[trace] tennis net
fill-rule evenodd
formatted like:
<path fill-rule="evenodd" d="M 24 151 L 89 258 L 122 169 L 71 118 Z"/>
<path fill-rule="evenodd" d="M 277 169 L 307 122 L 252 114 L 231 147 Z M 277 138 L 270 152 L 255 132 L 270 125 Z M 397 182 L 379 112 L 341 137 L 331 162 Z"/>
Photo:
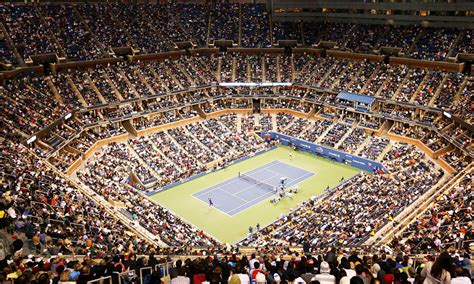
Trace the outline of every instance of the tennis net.
<path fill-rule="evenodd" d="M 273 192 L 277 192 L 277 191 L 276 187 L 272 185 L 258 180 L 248 175 L 244 174 L 240 174 L 239 177 L 243 179 L 251 182 L 265 189 L 270 190 Z"/>

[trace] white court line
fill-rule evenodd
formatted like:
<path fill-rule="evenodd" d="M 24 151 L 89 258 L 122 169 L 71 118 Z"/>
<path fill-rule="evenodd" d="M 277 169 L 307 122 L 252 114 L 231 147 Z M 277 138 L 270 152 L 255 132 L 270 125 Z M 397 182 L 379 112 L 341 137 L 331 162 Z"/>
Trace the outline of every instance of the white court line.
<path fill-rule="evenodd" d="M 254 199 L 254 200 L 259 198 L 263 196 L 265 197 L 260 201 L 244 209 L 248 209 L 258 204 L 259 204 L 264 201 L 268 198 L 276 194 L 276 192 L 269 192 L 264 194 L 259 196 L 259 197 Z M 235 211 L 235 210 L 240 208 L 252 202 L 250 201 L 238 207 L 233 209 L 230 211 L 229 212 Z M 263 180 L 264 181 L 268 181 L 266 180 L 272 179 L 276 176 L 280 176 L 281 175 L 275 172 L 273 172 L 277 174 L 275 175 L 274 175 L 267 179 Z M 248 188 L 243 190 L 242 190 L 237 193 L 240 193 L 244 191 L 248 190 Z M 265 196 L 269 194 L 271 195 L 267 196 Z M 237 214 L 240 213 L 239 211 Z M 271 171 L 270 169 L 269 171 Z"/>
<path fill-rule="evenodd" d="M 248 203 L 249 201 L 238 196 L 233 194 L 226 191 L 225 192 L 245 202 Z"/>
<path fill-rule="evenodd" d="M 307 179 L 317 174 L 305 170 L 306 172 L 305 174 L 295 179 L 290 179 L 290 182 L 294 182 L 294 184 L 290 186 L 294 186 Z M 244 209 L 248 209 L 253 207 L 261 203 L 267 199 L 269 197 L 275 194 L 276 193 L 272 193 L 272 194 L 260 201 Z M 252 202 L 247 202 L 247 204 L 243 204 L 238 207 L 235 208 L 228 212 L 230 213 L 235 210 L 239 209 L 245 205 Z M 276 176 L 280 176 L 280 174 L 274 171 L 270 170 L 268 170 L 276 174 Z M 264 181 L 275 177 L 275 175 L 272 176 Z M 239 193 L 244 191 L 248 189 L 246 189 L 244 190 L 239 191 Z M 268 194 L 266 194 L 262 195 L 259 197 L 264 196 Z M 241 212 L 239 212 L 235 214 L 239 214 Z M 268 195 L 270 193 L 269 191 Z"/>
<path fill-rule="evenodd" d="M 274 162 L 270 162 L 270 163 L 245 173 L 243 174 L 251 176 L 255 173 L 256 173 L 260 172 L 264 170 L 268 170 L 268 168 L 262 168 Z M 241 190 L 237 192 L 234 192 L 237 194 L 246 190 L 250 188 L 255 187 L 255 185 L 259 185 L 253 183 L 252 185 Z M 236 179 L 236 181 L 243 180 L 241 179 Z M 251 182 L 244 179 L 242 179 L 248 182 Z M 263 182 L 267 180 L 269 179 L 264 179 Z M 223 190 L 229 193 L 231 193 L 226 190 Z M 238 178 L 238 177 L 239 176 L 235 177 Z M 273 177 L 274 176 L 270 177 L 273 178 Z M 250 173 L 252 174 L 247 174 Z M 260 168 L 262 169 L 259 169 Z M 260 170 L 257 170 L 258 169 Z"/>
<path fill-rule="evenodd" d="M 280 173 L 270 169 L 267 169 L 268 171 L 274 173 L 276 175 L 281 177 L 284 176 L 284 175 Z"/>
<path fill-rule="evenodd" d="M 199 196 L 213 192 L 218 189 L 230 194 L 231 194 L 230 192 L 226 191 L 224 187 L 221 186 L 225 184 L 228 185 L 240 180 L 236 177 L 234 177 L 216 185 L 212 186 L 209 187 L 203 190 L 202 190 L 196 194 L 196 193 L 192 195 L 197 197 Z M 206 191 L 210 188 L 214 188 L 212 190 Z"/>
<path fill-rule="evenodd" d="M 228 194 L 238 198 L 239 199 L 245 202 L 249 202 L 248 201 L 238 196 L 236 196 L 233 194 L 229 192 L 225 191 L 223 187 L 220 186 L 216 188 L 211 191 L 210 192 L 212 192 L 218 189 L 221 191 L 222 191 Z M 200 197 L 196 196 L 194 196 L 198 198 Z M 208 193 L 209 193 L 209 192 L 205 192 Z"/>
<path fill-rule="evenodd" d="M 308 173 L 294 180 L 296 183 L 293 185 L 291 186 L 294 186 L 307 179 L 311 177 L 317 175 L 313 173 Z"/>
<path fill-rule="evenodd" d="M 270 192 L 266 194 L 259 196 L 261 197 L 263 196 L 264 198 L 260 201 L 246 208 L 245 209 L 245 210 L 253 207 L 265 201 L 270 197 L 274 195 L 275 194 L 270 194 Z M 248 204 L 249 203 L 238 206 L 230 211 L 229 210 L 229 214 L 234 211 L 241 208 L 243 206 Z M 242 210 L 240 211 L 235 213 L 234 215 L 236 215 L 244 211 Z M 269 194 L 271 195 L 268 195 Z M 267 195 L 269 196 L 266 196 Z"/>
<path fill-rule="evenodd" d="M 254 198 L 254 200 L 263 197 L 262 201 L 256 203 L 244 209 L 246 209 L 250 208 L 264 201 L 269 197 L 277 193 L 275 192 L 268 192 L 256 198 Z M 266 170 L 267 170 L 271 172 L 274 172 L 268 169 L 274 162 L 278 162 L 278 160 L 276 160 L 260 167 L 262 169 L 256 170 L 258 171 L 253 170 L 249 175 Z M 248 190 L 252 188 L 258 187 L 258 184 L 252 184 L 251 186 L 247 187 L 242 190 L 234 193 L 238 194 Z M 239 206 L 230 210 L 228 213 L 235 211 L 246 205 L 250 204 L 253 200 L 249 200 L 251 201 L 246 201 L 246 203 Z M 272 176 L 262 181 L 264 182 L 268 180 L 276 178 L 274 177 L 280 175 L 274 171 L 275 175 Z M 230 194 L 232 195 L 239 198 L 239 197 L 231 193 Z M 241 212 L 237 212 L 236 214 L 240 213 Z M 228 191 L 225 192 L 229 193 Z M 245 173 L 246 174 L 249 172 Z"/>
<path fill-rule="evenodd" d="M 222 191 L 224 191 L 230 194 L 233 194 L 222 187 L 222 185 L 227 184 L 235 183 L 235 182 L 240 180 L 237 175 L 237 177 L 232 178 L 217 184 L 209 187 L 201 191 L 196 194 L 191 194 L 194 196 L 198 197 L 204 194 L 210 193 L 213 192 L 218 189 L 222 189 Z M 250 171 L 249 172 L 259 172 L 266 169 L 266 167 L 275 162 L 279 162 L 276 160 Z M 251 187 L 254 187 L 255 183 L 250 186 L 243 189 L 245 190 Z M 205 191 L 208 189 L 213 187 L 217 187 L 209 191 Z M 241 192 L 240 190 L 239 192 L 235 192 L 237 193 Z M 258 169 L 261 168 L 263 169 Z"/>
<path fill-rule="evenodd" d="M 201 192 L 203 191 L 197 193 L 198 194 L 192 194 L 192 196 L 199 198 L 200 196 L 209 194 L 217 190 L 221 190 L 221 187 L 219 186 L 212 186 L 215 187 L 211 190 L 205 192 Z M 206 190 L 202 190 L 204 191 Z"/>
<path fill-rule="evenodd" d="M 212 192 L 218 189 L 219 189 L 231 195 L 233 195 L 235 194 L 226 190 L 222 187 L 220 186 L 208 192 L 204 192 L 207 193 Z M 253 183 L 249 186 L 244 188 L 244 189 L 237 192 L 234 193 L 236 194 L 237 194 L 244 191 L 254 187 L 258 185 Z M 235 177 L 230 180 L 234 180 L 231 182 L 233 183 L 237 181 L 241 181 L 244 179 L 240 179 L 237 177 Z M 199 194 L 197 195 L 201 196 L 201 194 Z M 249 182 L 250 184 L 250 181 L 246 181 Z"/>
<path fill-rule="evenodd" d="M 191 195 L 195 196 L 199 196 L 203 194 L 209 193 L 214 191 L 217 189 L 221 189 L 221 187 L 222 185 L 234 183 L 236 181 L 234 176 L 234 178 L 229 179 L 222 182 L 209 187 L 194 194 Z M 214 188 L 212 190 L 206 191 L 210 188 Z"/>
<path fill-rule="evenodd" d="M 223 243 L 222 241 L 213 234 L 211 234 L 200 227 L 203 227 L 201 226 L 197 226 L 195 223 L 191 222 L 185 218 L 180 214 L 178 214 L 172 210 L 162 204 L 156 200 L 152 199 L 157 204 L 162 207 L 165 208 L 174 215 L 177 216 L 184 221 L 198 229 L 200 229 L 205 232 L 206 235 L 210 236 L 216 240 L 222 243 Z M 224 213 L 230 217 L 233 217 L 231 216 L 224 212 Z M 203 201 L 197 198 L 195 198 L 201 201 Z"/>
<path fill-rule="evenodd" d="M 250 203 L 252 203 L 253 200 L 246 200 L 236 195 L 235 195 L 253 188 L 258 187 L 258 184 L 252 184 L 252 185 L 245 188 L 237 192 L 233 193 L 228 192 L 228 191 L 223 188 L 221 190 L 233 196 L 238 198 L 243 201 L 245 201 L 245 203 L 235 208 L 232 208 L 228 213 L 232 212 Z M 260 169 L 256 171 L 254 170 L 248 172 L 255 173 L 260 172 L 264 170 L 268 170 L 268 166 L 269 168 L 273 163 L 278 162 L 278 159 L 260 167 L 255 169 Z M 258 198 L 264 197 L 263 201 L 267 199 L 269 197 L 277 193 L 275 192 L 269 192 L 259 196 Z M 264 182 L 275 177 L 275 175 L 273 175 L 273 176 L 267 179 L 263 180 L 263 182 Z M 248 207 L 249 208 L 255 205 L 255 204 Z M 237 182 L 240 179 L 236 179 Z M 270 194 L 267 198 L 266 194 L 267 195 Z M 257 204 L 260 203 L 259 201 Z M 218 188 L 221 189 L 221 187 Z"/>
<path fill-rule="evenodd" d="M 235 177 L 231 179 L 223 182 L 213 186 L 216 187 L 209 191 L 203 190 L 205 192 L 200 192 L 197 194 L 192 194 L 193 197 L 197 199 L 206 204 L 207 204 L 205 201 L 199 198 L 200 197 L 205 194 L 209 194 L 217 190 L 219 190 L 231 195 L 245 202 L 245 203 L 239 206 L 238 209 L 239 208 L 252 202 L 250 201 L 252 200 L 249 201 L 242 198 L 234 194 L 237 194 L 247 190 L 259 186 L 256 184 L 252 184 L 249 186 L 240 191 L 233 193 L 230 192 L 226 190 L 221 185 L 225 184 L 234 183 L 239 180 L 241 180 Z M 255 169 L 249 172 L 259 172 L 267 169 L 272 164 L 278 162 L 278 160 L 276 160 L 271 162 L 257 168 L 255 168 L 260 170 L 255 171 Z M 230 216 L 227 212 L 220 209 L 216 207 L 218 210 Z M 236 208 L 232 208 L 229 212 L 233 212 Z M 272 192 L 271 195 L 275 195 L 275 192 Z M 261 195 L 261 196 L 265 196 L 266 194 L 265 195 Z"/>
<path fill-rule="evenodd" d="M 299 177 L 297 178 L 292 178 L 288 177 L 286 178 L 290 181 L 287 183 L 296 182 L 294 185 L 296 185 L 298 182 L 297 181 L 301 179 L 302 180 L 306 179 L 316 174 L 306 171 L 303 175 L 299 175 Z M 274 171 L 270 169 L 267 169 L 268 171 L 274 173 L 275 175 L 271 177 L 273 178 L 276 174 L 276 176 L 284 176 L 284 174 Z M 309 177 L 306 177 L 307 176 Z"/>
<path fill-rule="evenodd" d="M 247 202 L 237 207 L 233 208 L 229 211 L 225 211 L 215 206 L 211 206 L 213 207 L 219 211 L 232 218 L 242 212 L 242 210 L 231 215 L 231 213 L 247 205 L 252 202 L 246 201 Z M 245 209 L 249 209 L 265 201 L 270 197 L 274 195 L 276 193 L 269 192 L 259 196 L 259 198 L 262 197 L 264 198 L 260 201 L 250 206 L 245 208 Z M 304 180 L 316 174 L 309 172 L 297 179 L 293 180 L 294 181 L 298 181 L 293 186 L 298 184 L 300 179 Z M 201 202 L 207 205 L 208 205 L 208 203 L 201 199 L 193 195 L 192 196 Z M 222 189 L 219 187 L 215 188 L 218 189 Z M 234 196 L 238 198 L 240 197 L 236 196 Z M 308 177 L 304 176 L 308 175 Z M 242 200 L 244 199 L 239 198 Z M 243 191 L 238 191 L 241 192 Z"/>
<path fill-rule="evenodd" d="M 275 175 L 271 176 L 271 177 L 261 181 L 262 182 L 266 182 L 266 181 L 274 178 L 276 176 Z M 244 188 L 244 189 L 237 192 L 236 192 L 237 194 L 245 191 L 249 189 L 250 187 L 246 187 L 248 188 Z M 253 187 L 258 186 L 258 184 L 251 184 L 254 186 L 250 186 Z M 263 169 L 259 171 L 265 170 L 269 170 L 267 169 Z M 251 176 L 250 174 L 249 176 Z"/>
<path fill-rule="evenodd" d="M 279 162 L 279 160 L 274 160 L 268 163 L 253 169 L 254 170 L 250 170 L 249 172 L 256 171 L 260 171 L 260 170 L 270 166 L 274 164 Z"/>
<path fill-rule="evenodd" d="M 299 179 L 304 180 L 315 174 L 310 172 L 306 170 L 304 170 L 305 172 L 304 174 L 295 179 L 291 178 L 287 178 L 291 181 L 295 183 L 291 186 L 293 186 L 299 183 Z M 272 173 L 274 173 L 274 175 L 264 180 L 261 181 L 264 182 L 265 182 L 276 177 L 280 177 L 283 175 L 282 174 L 272 170 L 268 168 L 265 168 L 255 172 L 251 171 L 251 174 L 248 175 L 251 176 L 255 173 L 260 172 L 263 170 L 266 170 Z M 235 193 L 237 194 L 246 191 L 252 187 L 248 187 Z M 285 164 L 287 165 L 291 167 L 293 166 L 291 165 Z M 274 191 L 272 195 L 276 193 Z M 268 163 L 267 165 L 271 164 L 272 163 Z M 278 160 L 275 161 L 279 162 Z M 307 177 L 305 176 L 310 175 Z"/>
<path fill-rule="evenodd" d="M 291 167 L 297 168 L 306 172 L 311 172 L 311 171 L 306 169 L 299 166 L 294 165 L 290 164 L 287 163 L 279 160 L 275 160 L 279 163 L 284 164 Z"/>
<path fill-rule="evenodd" d="M 258 205 L 259 204 L 265 201 L 274 194 L 272 194 L 267 197 L 266 197 L 260 201 L 244 209 L 246 210 Z M 309 174 L 310 176 L 304 178 L 302 181 L 316 174 L 309 172 L 308 171 L 305 175 L 307 175 Z M 299 181 L 297 181 L 303 177 L 305 176 L 303 174 L 300 178 L 293 180 L 298 182 L 291 186 L 294 186 L 301 182 Z M 245 205 L 248 205 L 246 204 L 240 206 L 236 208 L 235 208 L 228 212 L 230 213 L 235 210 L 240 208 Z M 241 212 L 238 212 L 234 215 L 237 215 L 243 211 L 239 211 Z M 273 221 L 268 224 L 275 222 Z M 263 196 L 267 195 L 265 194 L 266 195 L 261 195 Z"/>
<path fill-rule="evenodd" d="M 191 222 L 182 216 L 182 215 L 175 212 L 162 204 L 158 201 L 154 199 L 151 199 L 159 205 L 166 209 L 176 216 L 178 216 L 182 219 L 189 224 L 193 225 L 196 228 L 201 228 L 201 226 L 197 226 L 194 222 Z M 233 215 L 228 214 L 237 209 L 241 207 L 240 206 L 231 210 L 227 212 L 213 206 L 215 209 L 231 218 L 241 213 L 242 211 L 238 212 L 234 215 Z M 273 195 L 272 193 L 271 195 L 252 205 L 245 209 L 249 209 L 260 204 L 261 203 L 266 201 L 269 197 Z M 210 236 L 216 240 L 222 243 L 224 242 L 215 236 L 215 235 L 203 230 L 204 231 L 206 235 Z M 205 201 L 198 198 L 198 197 L 193 194 L 191 194 L 192 197 L 205 204 L 208 205 Z M 262 166 L 263 167 L 276 162 L 282 163 L 288 165 L 287 163 L 282 162 L 278 160 L 276 160 Z M 310 174 L 317 175 L 314 173 L 312 173 L 302 168 L 297 167 L 306 171 Z M 269 222 L 269 223 L 264 226 L 266 226 L 276 221 L 274 220 Z M 231 179 L 227 181 L 230 181 L 235 182 Z M 224 184 L 227 182 L 225 181 L 222 183 Z M 216 189 L 220 188 L 220 186 L 216 188 Z M 213 190 L 209 192 L 211 192 L 215 190 L 214 188 Z M 248 203 L 244 204 L 247 205 Z M 266 195 L 261 195 L 264 196 Z"/>
<path fill-rule="evenodd" d="M 191 195 L 207 205 L 207 203 L 203 200 L 198 197 L 199 196 L 213 192 L 218 189 L 224 192 L 245 202 L 245 203 L 235 208 L 233 208 L 229 211 L 224 211 L 214 206 L 218 210 L 231 217 L 234 216 L 229 214 L 247 205 L 253 201 L 248 201 L 236 195 L 237 194 L 241 193 L 253 188 L 258 187 L 258 184 L 253 184 L 239 191 L 235 192 L 229 192 L 221 185 L 234 183 L 240 179 L 234 177 L 231 179 L 218 184 L 219 186 L 215 188 L 210 191 L 199 193 L 196 195 Z M 265 182 L 276 177 L 280 177 L 283 175 L 277 172 L 270 169 L 274 164 L 285 164 L 286 166 L 298 168 L 306 173 L 295 179 L 289 178 L 290 182 L 294 182 L 293 186 L 310 177 L 316 174 L 300 167 L 291 165 L 286 163 L 279 160 L 275 160 L 255 169 L 245 173 L 251 176 L 256 173 L 261 172 L 265 170 L 275 174 L 261 182 Z M 248 209 L 253 207 L 261 203 L 266 200 L 270 197 L 276 194 L 275 192 L 268 192 L 254 199 L 263 198 L 262 200 L 244 209 Z M 241 212 L 236 212 L 235 215 L 239 214 Z"/>
<path fill-rule="evenodd" d="M 301 175 L 297 178 L 296 179 L 290 178 L 289 179 L 294 181 L 298 181 L 299 180 L 303 177 L 307 176 L 307 175 L 309 176 L 305 178 L 301 180 L 303 180 L 310 177 L 314 175 L 316 175 L 316 173 L 311 172 L 303 168 L 296 166 L 291 165 L 284 162 L 282 162 L 278 160 L 279 163 L 284 164 L 290 167 L 299 168 L 299 169 L 304 171 L 305 173 Z M 269 171 L 276 173 L 278 173 L 274 171 L 269 169 Z"/>
<path fill-rule="evenodd" d="M 214 208 L 228 216 L 232 218 L 233 216 L 228 214 L 227 212 L 220 209 L 218 207 L 212 206 Z M 209 204 L 207 203 L 203 200 L 202 200 L 197 197 L 194 196 L 192 197 L 203 203 L 207 205 Z M 197 226 L 196 226 L 197 228 L 199 227 Z"/>

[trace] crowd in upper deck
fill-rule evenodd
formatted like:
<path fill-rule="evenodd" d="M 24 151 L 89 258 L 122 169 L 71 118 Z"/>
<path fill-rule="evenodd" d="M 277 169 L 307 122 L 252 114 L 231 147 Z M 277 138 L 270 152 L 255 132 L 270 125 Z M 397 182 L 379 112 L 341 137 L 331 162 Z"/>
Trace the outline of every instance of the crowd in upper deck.
<path fill-rule="evenodd" d="M 419 26 L 398 26 L 316 22 L 312 23 L 272 21 L 264 4 L 223 4 L 172 3 L 168 4 L 81 4 L 1 5 L 0 12 L 2 16 L 2 23 L 7 33 L 2 35 L 0 47 L 1 62 L 17 64 L 36 54 L 55 53 L 73 60 L 83 60 L 110 57 L 111 48 L 115 47 L 130 46 L 143 53 L 153 53 L 174 50 L 174 42 L 191 40 L 195 45 L 201 47 L 220 39 L 233 40 L 235 44 L 247 47 L 267 47 L 277 44 L 279 40 L 295 40 L 300 44 L 311 46 L 323 41 L 335 42 L 337 49 L 358 52 L 371 53 L 385 46 L 400 48 L 403 55 L 418 59 L 435 60 L 444 60 L 459 53 L 472 53 L 473 49 L 472 29 L 438 28 L 426 28 Z"/>

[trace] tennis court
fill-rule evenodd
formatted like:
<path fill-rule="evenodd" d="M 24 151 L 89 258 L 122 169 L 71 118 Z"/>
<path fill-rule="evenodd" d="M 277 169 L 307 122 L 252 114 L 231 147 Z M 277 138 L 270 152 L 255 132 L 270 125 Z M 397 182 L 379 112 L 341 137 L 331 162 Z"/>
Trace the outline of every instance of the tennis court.
<path fill-rule="evenodd" d="M 281 177 L 287 178 L 286 183 L 286 187 L 291 187 L 315 175 L 314 174 L 301 168 L 293 166 L 277 160 L 271 162 L 245 173 L 247 178 L 237 176 L 231 179 L 225 181 L 193 194 L 193 196 L 208 204 L 208 198 L 211 198 L 215 207 L 231 217 L 258 203 L 276 194 L 272 187 L 279 187 Z"/>

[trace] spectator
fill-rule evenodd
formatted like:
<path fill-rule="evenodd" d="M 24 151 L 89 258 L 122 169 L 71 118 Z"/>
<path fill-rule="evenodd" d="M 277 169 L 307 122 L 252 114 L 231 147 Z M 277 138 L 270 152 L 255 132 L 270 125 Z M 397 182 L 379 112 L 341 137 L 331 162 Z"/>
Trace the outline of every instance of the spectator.
<path fill-rule="evenodd" d="M 182 266 L 182 260 L 180 259 L 178 259 L 175 264 L 174 267 L 170 268 L 170 278 L 172 279 L 178 277 L 178 273 L 179 271 Z M 152 267 L 154 267 L 153 265 Z M 184 276 L 183 274 L 182 276 Z"/>
<path fill-rule="evenodd" d="M 470 273 L 471 273 L 472 269 L 471 259 L 469 253 L 465 252 L 463 257 L 462 268 Z"/>
<path fill-rule="evenodd" d="M 260 268 L 260 264 L 258 261 L 254 263 L 254 268 L 250 270 L 251 279 L 254 280 L 256 280 L 258 274 L 265 274 L 265 271 L 261 269 Z"/>
<path fill-rule="evenodd" d="M 309 283 L 315 279 L 314 263 L 313 259 L 308 259 L 307 262 L 306 269 L 302 275 L 301 273 L 301 278 L 307 283 Z M 320 271 L 321 273 L 321 268 Z"/>
<path fill-rule="evenodd" d="M 434 284 L 438 283 L 451 284 L 451 276 L 450 271 L 452 271 L 452 265 L 451 267 L 452 260 L 450 256 L 447 252 L 442 252 L 434 262 L 428 262 L 421 273 L 421 276 L 425 278 L 423 284 Z"/>
<path fill-rule="evenodd" d="M 470 276 L 470 274 L 468 270 L 464 269 L 461 267 L 456 267 L 454 271 L 455 273 L 455 277 L 452 278 L 451 281 L 452 284 L 468 284 L 472 283 Z"/>
<path fill-rule="evenodd" d="M 364 283 L 365 284 L 370 284 L 370 279 L 368 279 L 368 278 L 365 271 L 365 267 L 364 267 L 360 264 L 359 264 L 355 266 L 356 276 L 354 277 L 358 277 L 362 279 Z"/>
<path fill-rule="evenodd" d="M 174 284 L 189 284 L 190 282 L 190 278 L 188 277 L 186 277 L 186 270 L 184 267 L 180 267 L 176 270 L 178 270 L 178 276 L 171 279 L 171 283 Z"/>
<path fill-rule="evenodd" d="M 245 268 L 243 263 L 238 263 L 236 264 L 235 273 L 232 274 L 229 279 L 229 283 L 232 279 L 231 278 L 235 278 L 234 276 L 237 276 L 242 284 L 248 284 L 250 283 L 250 279 L 249 275 L 245 272 Z M 249 268 L 252 269 L 254 268 Z M 253 267 L 252 265 L 251 267 Z"/>
<path fill-rule="evenodd" d="M 320 282 L 320 284 L 336 284 L 336 278 L 335 276 L 330 274 L 330 267 L 328 262 L 324 261 L 322 262 L 321 262 L 319 271 L 320 273 L 314 276 L 311 280 L 312 281 L 316 280 Z"/>
<path fill-rule="evenodd" d="M 258 262 L 258 259 L 257 261 L 255 253 L 252 253 L 251 255 L 251 259 L 249 261 L 249 268 L 252 269 L 250 270 L 255 269 L 254 264 Z"/>

